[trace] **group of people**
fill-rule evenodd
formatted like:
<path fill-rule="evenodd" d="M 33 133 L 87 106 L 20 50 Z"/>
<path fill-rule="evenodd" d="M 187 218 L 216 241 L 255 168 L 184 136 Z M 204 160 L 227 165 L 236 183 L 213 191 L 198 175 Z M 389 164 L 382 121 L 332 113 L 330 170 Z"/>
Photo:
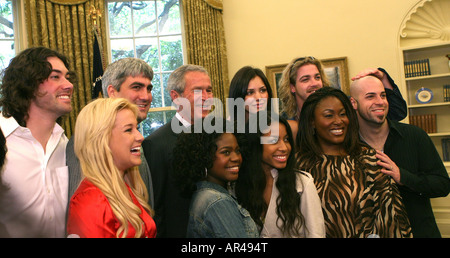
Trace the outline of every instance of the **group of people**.
<path fill-rule="evenodd" d="M 447 196 L 450 191 L 450 180 L 444 165 L 428 135 L 417 127 L 398 122 L 407 116 L 406 104 L 392 78 L 383 68 L 364 70 L 352 79 L 349 97 L 339 89 L 330 87 L 320 61 L 313 57 L 296 58 L 287 65 L 283 72 L 279 87 L 281 106 L 280 114 L 272 112 L 273 91 L 263 71 L 246 65 L 234 75 L 230 85 L 229 98 L 242 101 L 230 108 L 228 118 L 211 115 L 213 92 L 210 78 L 206 69 L 197 65 L 183 65 L 170 74 L 167 84 L 167 90 L 177 111 L 174 118 L 144 139 L 137 129 L 139 123 L 144 120 L 151 105 L 153 70 L 145 61 L 135 58 L 124 58 L 109 65 L 102 78 L 103 96 L 86 105 L 77 116 L 74 135 L 69 140 L 57 122 L 60 117 L 72 111 L 71 100 L 76 79 L 65 57 L 57 52 L 40 46 L 21 51 L 4 71 L 0 89 L 1 123 L 2 134 L 0 138 L 0 237 L 169 237 L 279 237 L 441 237 L 431 207 L 430 198 Z M 237 128 L 236 119 L 241 116 L 244 111 L 245 127 Z M 216 130 L 194 126 L 207 120 Z M 182 132 L 174 132 L 173 127 L 183 128 Z"/>

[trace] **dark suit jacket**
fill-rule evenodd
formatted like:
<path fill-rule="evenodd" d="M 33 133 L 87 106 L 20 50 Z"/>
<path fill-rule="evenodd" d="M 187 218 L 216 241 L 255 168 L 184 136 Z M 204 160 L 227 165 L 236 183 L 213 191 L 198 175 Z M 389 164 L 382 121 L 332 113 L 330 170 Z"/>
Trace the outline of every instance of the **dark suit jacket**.
<path fill-rule="evenodd" d="M 172 153 L 177 141 L 178 134 L 173 132 L 171 126 L 172 120 L 154 132 L 144 140 L 143 145 L 145 156 L 149 165 L 154 188 L 155 208 L 155 214 L 154 218 L 157 228 L 157 237 L 185 238 L 186 234 L 189 215 L 190 198 L 181 195 L 179 189 L 174 182 Z M 174 116 L 173 123 L 180 123 L 178 119 Z"/>

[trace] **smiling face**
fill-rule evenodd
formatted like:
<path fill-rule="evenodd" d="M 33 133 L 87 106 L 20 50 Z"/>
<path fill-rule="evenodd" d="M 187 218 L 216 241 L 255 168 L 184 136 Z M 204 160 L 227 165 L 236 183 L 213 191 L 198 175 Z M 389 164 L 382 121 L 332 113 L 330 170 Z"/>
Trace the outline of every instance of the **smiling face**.
<path fill-rule="evenodd" d="M 56 57 L 50 57 L 46 59 L 52 65 L 52 71 L 49 77 L 39 85 L 35 99 L 32 100 L 30 108 L 38 110 L 42 114 L 47 114 L 56 120 L 59 117 L 70 112 L 72 110 L 71 101 L 73 90 L 73 84 L 69 80 L 69 72 L 62 61 Z"/>
<path fill-rule="evenodd" d="M 381 126 L 385 123 L 389 107 L 386 95 L 385 89 L 381 81 L 377 78 L 370 76 L 366 76 L 368 77 L 361 78 L 357 83 L 353 92 L 351 100 L 353 108 L 357 110 L 358 118 L 361 123 L 368 123 L 377 125 Z"/>
<path fill-rule="evenodd" d="M 140 152 L 141 144 L 144 138 L 137 129 L 137 121 L 136 117 L 132 111 L 128 109 L 125 109 L 118 111 L 112 131 L 109 146 L 111 150 L 115 165 L 123 173 L 130 168 L 141 164 L 141 157 Z"/>
<path fill-rule="evenodd" d="M 206 117 L 209 113 L 211 109 L 211 98 L 213 98 L 213 95 L 210 77 L 206 74 L 202 72 L 198 71 L 191 71 L 184 74 L 185 85 L 184 92 L 180 94 L 174 90 L 171 91 L 171 96 L 174 102 L 178 105 L 181 110 L 179 110 L 180 115 L 189 122 L 193 124 L 195 120 Z M 180 97 L 188 101 L 188 103 L 182 104 L 184 101 L 179 99 Z M 185 106 L 188 104 L 189 102 L 189 107 Z M 210 102 L 205 100 L 210 99 Z"/>
<path fill-rule="evenodd" d="M 258 76 L 256 76 L 249 82 L 247 90 L 247 93 L 244 99 L 246 104 L 245 107 L 246 112 L 255 113 L 261 110 L 265 110 L 267 106 L 267 103 L 269 96 L 267 88 L 262 79 Z"/>
<path fill-rule="evenodd" d="M 268 137 L 269 141 L 265 140 L 263 146 L 263 150 L 262 157 L 263 167 L 265 171 L 270 171 L 272 168 L 281 169 L 285 168 L 287 164 L 287 161 L 291 152 L 292 148 L 289 141 L 289 137 L 285 125 L 281 123 L 278 124 L 278 132 L 274 130 L 276 130 L 277 126 L 271 125 L 270 128 L 270 132 L 266 134 L 263 134 L 264 137 Z"/>
<path fill-rule="evenodd" d="M 119 92 L 111 85 L 108 86 L 108 95 L 113 98 L 116 97 L 125 98 L 138 107 L 138 121 L 140 122 L 146 119 L 148 111 L 150 107 L 152 100 L 152 95 L 151 91 L 153 87 L 150 79 L 142 76 L 138 76 L 134 77 L 130 76 L 121 84 Z"/>
<path fill-rule="evenodd" d="M 323 87 L 322 79 L 319 71 L 316 65 L 312 64 L 306 64 L 297 69 L 297 73 L 295 85 L 290 84 L 291 92 L 295 94 L 297 105 L 301 108 L 307 97 L 318 89 Z"/>
<path fill-rule="evenodd" d="M 212 168 L 208 170 L 207 181 L 213 182 L 225 187 L 228 182 L 232 182 L 237 180 L 240 167 L 242 162 L 242 158 L 238 144 L 236 138 L 233 134 L 229 133 L 224 133 L 216 140 L 217 149 L 215 153 L 215 159 Z"/>
<path fill-rule="evenodd" d="M 313 125 L 320 145 L 324 154 L 331 155 L 343 155 L 345 152 L 343 145 L 344 140 L 347 133 L 349 122 L 346 111 L 341 101 L 335 97 L 331 96 L 325 98 L 318 103 L 315 109 Z"/>

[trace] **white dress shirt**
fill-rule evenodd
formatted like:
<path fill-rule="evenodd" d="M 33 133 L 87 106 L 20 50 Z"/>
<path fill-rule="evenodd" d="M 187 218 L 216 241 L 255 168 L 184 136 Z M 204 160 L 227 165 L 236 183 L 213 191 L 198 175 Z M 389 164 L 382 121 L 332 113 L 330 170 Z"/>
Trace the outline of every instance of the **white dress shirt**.
<path fill-rule="evenodd" d="M 307 173 L 297 173 L 296 183 L 297 191 L 300 196 L 300 209 L 304 219 L 304 224 L 301 230 L 301 235 L 294 237 L 309 238 L 323 238 L 326 236 L 324 218 L 323 216 L 321 202 L 316 189 L 312 176 Z M 271 174 L 274 179 L 271 197 L 265 219 L 263 228 L 260 235 L 261 237 L 272 238 L 284 238 L 290 236 L 285 236 L 277 225 L 282 226 L 282 221 L 278 217 L 276 211 L 276 201 L 279 195 L 279 192 L 276 186 L 276 184 L 278 177 L 278 169 L 272 169 Z"/>
<path fill-rule="evenodd" d="M 42 146 L 32 135 L 28 128 L 20 126 L 13 117 L 7 119 L 0 114 L 0 124 L 7 141 L 7 153 L 5 163 L 1 173 L 2 183 L 5 189 L 0 193 L 0 222 L 6 230 L 7 237 L 65 237 L 65 224 L 68 194 L 68 171 L 65 160 L 65 150 L 68 139 L 64 134 L 64 130 L 56 123 L 46 146 L 46 152 Z"/>

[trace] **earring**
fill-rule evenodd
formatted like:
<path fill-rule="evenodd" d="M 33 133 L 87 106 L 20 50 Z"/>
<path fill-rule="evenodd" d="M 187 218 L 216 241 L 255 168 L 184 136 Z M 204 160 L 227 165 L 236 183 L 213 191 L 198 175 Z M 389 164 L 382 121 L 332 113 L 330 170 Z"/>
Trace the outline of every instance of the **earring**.
<path fill-rule="evenodd" d="M 205 179 L 207 177 L 208 173 L 206 166 L 205 169 Z"/>

